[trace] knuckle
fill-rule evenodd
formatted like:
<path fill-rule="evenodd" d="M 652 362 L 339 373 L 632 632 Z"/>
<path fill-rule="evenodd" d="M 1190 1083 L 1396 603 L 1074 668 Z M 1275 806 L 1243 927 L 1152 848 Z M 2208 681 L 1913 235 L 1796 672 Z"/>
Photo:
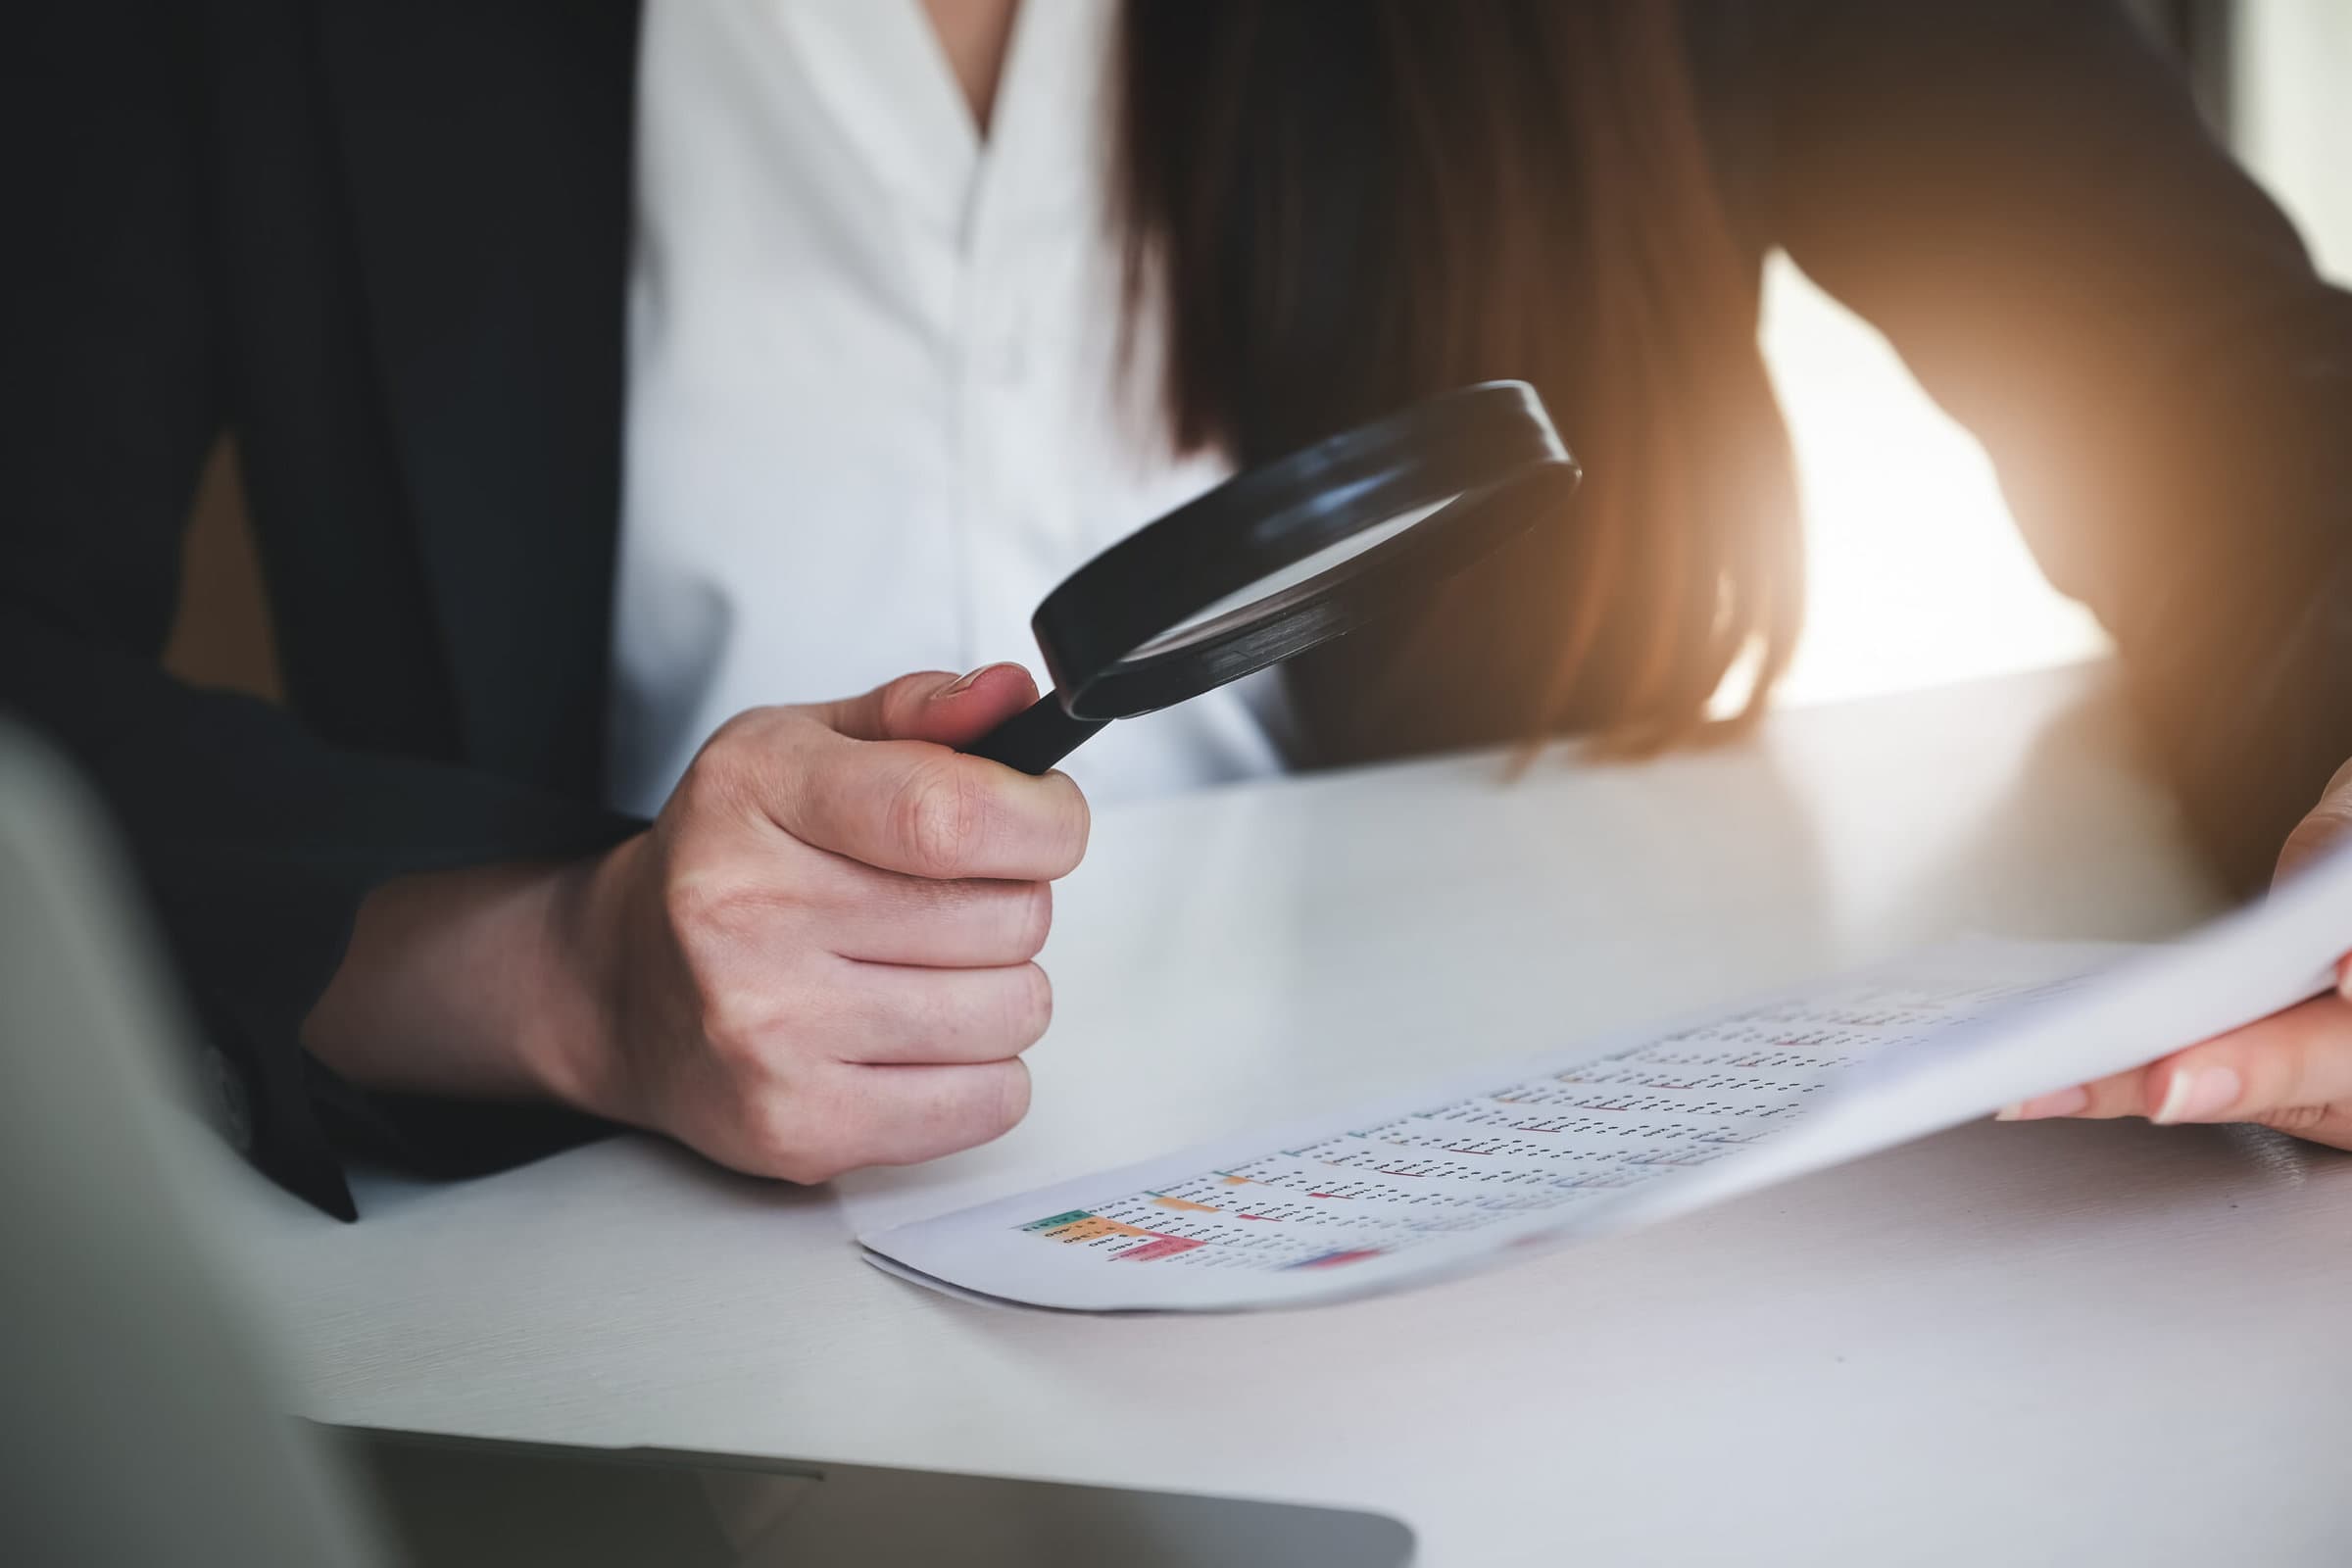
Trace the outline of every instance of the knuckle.
<path fill-rule="evenodd" d="M 1043 949 L 1051 933 L 1053 914 L 1053 892 L 1050 882 L 1039 881 L 1023 885 L 1017 900 L 1012 947 L 1022 960 L 1034 959 Z"/>
<path fill-rule="evenodd" d="M 917 671 L 897 677 L 879 689 L 877 708 L 883 732 L 888 735 L 901 735 L 913 730 L 924 709 L 940 687 L 954 677 L 945 672 Z"/>
<path fill-rule="evenodd" d="M 762 948 L 773 954 L 779 945 L 795 947 L 831 901 L 829 891 L 801 858 L 746 852 L 740 842 L 725 836 L 707 840 L 691 838 L 673 843 L 656 889 L 662 920 L 689 952 L 721 939 L 757 933 Z"/>
<path fill-rule="evenodd" d="M 2328 1090 L 2338 1075 L 2333 1061 L 2327 1059 L 2339 1048 L 2331 1041 L 2304 1043 L 2301 1048 L 2278 1054 L 2279 1058 L 2267 1073 L 2246 1072 L 2242 1077 L 2251 1093 L 2242 1098 L 2299 1109 L 2309 1108 L 2318 1116 L 2325 1116 Z"/>
<path fill-rule="evenodd" d="M 2278 874 L 2284 874 L 2317 859 L 2344 841 L 2348 829 L 2352 829 L 2352 801 L 2335 794 L 2331 785 L 2330 794 L 2290 831 L 2283 843 L 2278 860 Z"/>
<path fill-rule="evenodd" d="M 919 764 L 906 773 L 890 808 L 890 830 L 914 874 L 935 878 L 954 877 L 966 865 L 978 841 L 985 812 L 984 794 L 970 769 L 956 765 L 956 760 L 945 757 Z"/>
<path fill-rule="evenodd" d="M 998 1136 L 1015 1126 L 1024 1118 L 1031 1102 L 1031 1080 L 1026 1064 L 1017 1059 L 1001 1064 L 1003 1070 L 996 1075 L 995 1098 L 989 1111 L 989 1124 L 993 1129 L 989 1136 Z"/>
<path fill-rule="evenodd" d="M 1082 858 L 1091 840 L 1091 804 L 1074 783 L 1071 788 L 1073 818 L 1073 839 L 1074 843 L 1073 865 Z"/>
<path fill-rule="evenodd" d="M 2300 1136 L 2318 1127 L 2328 1118 L 2328 1106 L 2295 1104 L 2282 1106 L 2258 1113 L 2249 1119 L 2274 1130 Z"/>
<path fill-rule="evenodd" d="M 662 919 L 691 959 L 753 928 L 774 932 L 774 924 L 798 900 L 790 885 L 747 874 L 743 868 L 713 861 L 706 863 L 690 859 L 672 864 L 660 890 Z"/>
<path fill-rule="evenodd" d="M 1004 1024 L 1005 1035 L 1021 1050 L 1043 1037 L 1051 1023 L 1053 1012 L 1053 994 L 1050 980 L 1041 966 L 1031 962 L 1021 966 L 1008 989 Z"/>
<path fill-rule="evenodd" d="M 740 991 L 726 988 L 704 991 L 701 1002 L 699 1024 L 708 1053 L 732 1080 L 760 1080 L 772 1076 L 775 1067 L 770 1047 L 774 1019 L 770 1009 Z"/>
<path fill-rule="evenodd" d="M 2289 849 L 2306 854 L 2314 852 L 2330 842 L 2343 831 L 2352 809 L 2330 802 L 2306 814 L 2289 833 L 2286 843 Z"/>
<path fill-rule="evenodd" d="M 690 946 L 701 936 L 724 925 L 735 899 L 735 892 L 728 880 L 714 868 L 674 867 L 661 888 L 662 908 L 665 924 L 684 944 Z"/>
<path fill-rule="evenodd" d="M 1082 861 L 1091 836 L 1091 808 L 1082 791 L 1064 776 L 1064 788 L 1058 792 L 1057 819 L 1054 828 L 1057 850 L 1052 874 L 1056 877 L 1068 874 Z"/>

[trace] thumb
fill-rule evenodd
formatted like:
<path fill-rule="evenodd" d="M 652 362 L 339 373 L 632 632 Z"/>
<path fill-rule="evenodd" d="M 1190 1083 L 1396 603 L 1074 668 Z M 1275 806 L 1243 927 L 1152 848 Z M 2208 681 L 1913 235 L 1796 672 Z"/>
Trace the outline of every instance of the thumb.
<path fill-rule="evenodd" d="M 904 675 L 855 699 L 812 706 L 809 712 L 848 738 L 872 741 L 920 740 L 957 748 L 971 743 L 1037 700 L 1038 688 L 1027 670 L 1015 662 L 986 664 L 960 677 L 940 670 Z"/>
<path fill-rule="evenodd" d="M 2274 877 L 2274 886 L 2352 837 L 2352 762 L 2348 762 L 2332 776 L 2317 804 L 2287 836 L 2278 860 Z"/>

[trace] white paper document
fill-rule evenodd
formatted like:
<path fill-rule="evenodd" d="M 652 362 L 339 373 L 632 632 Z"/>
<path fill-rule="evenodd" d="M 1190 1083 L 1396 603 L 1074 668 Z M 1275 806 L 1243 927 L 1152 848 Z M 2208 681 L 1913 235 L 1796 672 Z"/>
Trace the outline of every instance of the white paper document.
<path fill-rule="evenodd" d="M 1080 1310 L 1217 1310 L 1302 1304 L 1399 1289 L 1653 1220 L 1984 1115 L 2011 1102 L 2133 1067 L 2328 989 L 2336 957 L 2352 949 L 2352 858 L 2334 857 L 2269 900 L 2162 947 L 1964 941 L 1706 1016 L 1627 1032 L 1280 1128 L 1265 1129 L 860 1238 L 872 1262 L 952 1294 Z"/>

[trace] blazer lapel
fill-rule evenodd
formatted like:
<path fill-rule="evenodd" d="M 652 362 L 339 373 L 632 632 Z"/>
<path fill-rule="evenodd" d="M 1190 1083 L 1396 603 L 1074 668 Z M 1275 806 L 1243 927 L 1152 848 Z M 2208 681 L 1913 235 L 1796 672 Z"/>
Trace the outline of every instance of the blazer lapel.
<path fill-rule="evenodd" d="M 601 780 L 625 384 L 625 318 L 638 0 L 322 0 L 322 54 L 348 178 L 360 264 L 390 419 L 458 696 L 469 760 L 564 792 L 593 794 Z"/>

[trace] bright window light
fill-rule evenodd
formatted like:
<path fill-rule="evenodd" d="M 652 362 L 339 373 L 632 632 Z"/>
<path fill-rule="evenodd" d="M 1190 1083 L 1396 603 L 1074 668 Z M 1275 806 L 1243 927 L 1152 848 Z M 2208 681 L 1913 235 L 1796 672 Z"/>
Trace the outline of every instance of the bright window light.
<path fill-rule="evenodd" d="M 1784 705 L 1831 701 L 2078 662 L 2103 653 L 2110 646 L 2090 612 L 2047 586 L 2018 534 L 1982 447 L 1927 398 L 1882 336 L 1808 281 L 1786 258 L 1769 265 L 1763 318 L 1763 346 L 1790 424 L 1805 513 L 1809 607 L 1805 629 L 1777 699 Z"/>

